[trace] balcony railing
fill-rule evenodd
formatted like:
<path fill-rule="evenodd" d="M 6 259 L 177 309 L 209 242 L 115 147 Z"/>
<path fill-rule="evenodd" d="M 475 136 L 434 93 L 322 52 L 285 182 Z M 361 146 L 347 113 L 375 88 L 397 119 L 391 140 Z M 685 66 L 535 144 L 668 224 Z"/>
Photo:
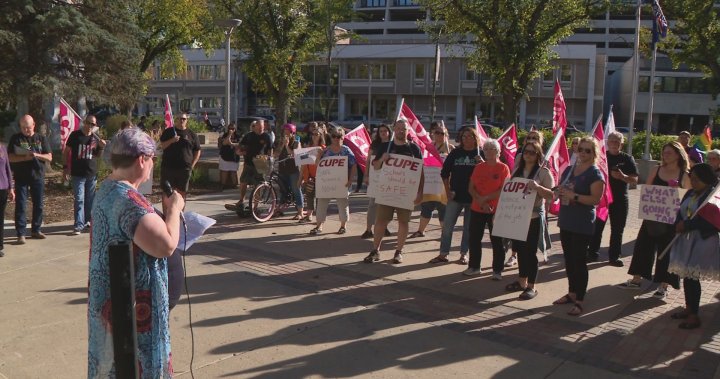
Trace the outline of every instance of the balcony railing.
<path fill-rule="evenodd" d="M 386 6 L 386 0 L 360 0 L 359 5 L 360 8 L 385 8 Z"/>
<path fill-rule="evenodd" d="M 420 6 L 419 2 L 416 0 L 392 0 L 392 6 L 396 7 L 411 6 Z"/>

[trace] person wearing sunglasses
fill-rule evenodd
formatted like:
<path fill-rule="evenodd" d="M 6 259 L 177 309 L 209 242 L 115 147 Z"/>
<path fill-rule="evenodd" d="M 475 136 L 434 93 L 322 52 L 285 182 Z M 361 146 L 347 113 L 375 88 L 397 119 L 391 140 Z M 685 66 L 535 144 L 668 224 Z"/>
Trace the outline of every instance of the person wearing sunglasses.
<path fill-rule="evenodd" d="M 35 122 L 31 115 L 24 115 L 20 120 L 20 132 L 13 135 L 10 139 L 8 145 L 8 155 L 14 177 L 16 197 L 15 214 L 15 226 L 18 244 L 24 244 L 26 231 L 26 209 L 29 191 L 33 203 L 31 227 L 31 237 L 37 239 L 46 239 L 46 235 L 41 232 L 43 214 L 44 180 L 46 163 L 52 162 L 52 150 L 46 137 L 35 132 Z"/>
<path fill-rule="evenodd" d="M 342 143 L 346 132 L 340 127 L 330 129 L 331 143 L 322 153 L 318 158 L 318 163 L 322 157 L 343 156 L 348 157 L 348 177 L 346 185 L 349 192 L 352 181 L 357 169 L 355 154 L 349 148 Z M 327 208 L 331 198 L 317 198 L 316 221 L 316 227 L 311 230 L 308 234 L 315 235 L 322 233 L 323 227 L 327 214 Z M 346 192 L 346 196 L 342 198 L 335 198 L 338 209 L 340 221 L 340 227 L 337 234 L 346 234 L 346 225 L 349 218 L 349 205 L 348 192 Z"/>
<path fill-rule="evenodd" d="M 91 115 L 86 117 L 81 129 L 71 132 L 68 138 L 62 153 L 62 157 L 70 157 L 69 161 L 66 160 L 64 167 L 69 166 L 73 191 L 74 225 L 72 234 L 78 235 L 89 226 L 92 206 L 94 201 L 98 169 L 97 158 L 108 143 L 92 131 L 97 125 L 96 117 Z"/>
<path fill-rule="evenodd" d="M 568 293 L 557 300 L 553 304 L 571 304 L 572 308 L 566 314 L 577 317 L 583 313 L 583 303 L 588 283 L 587 253 L 590 240 L 595 231 L 596 207 L 600 201 L 605 185 L 603 176 L 596 164 L 599 150 L 596 140 L 591 137 L 584 137 L 579 140 L 578 147 L 578 157 L 575 164 L 567 168 L 561 175 L 558 193 L 560 200 L 560 209 L 558 219 L 558 225 L 560 229 L 560 236 L 568 282 Z"/>
<path fill-rule="evenodd" d="M 244 201 L 247 191 L 248 185 L 256 185 L 263 181 L 263 173 L 259 172 L 255 165 L 254 161 L 257 157 L 259 163 L 272 155 L 272 142 L 269 135 L 265 133 L 263 124 L 259 121 L 253 121 L 250 126 L 251 130 L 242 137 L 236 149 L 237 153 L 243 157 L 243 168 L 239 179 L 239 183 L 240 200 L 234 204 L 225 204 L 225 208 L 235 212 L 240 216 L 245 215 L 245 210 Z"/>
<path fill-rule="evenodd" d="M 160 174 L 160 183 L 169 182 L 172 188 L 176 189 L 185 199 L 189 186 L 190 176 L 201 155 L 201 149 L 198 136 L 188 128 L 188 115 L 183 113 L 180 118 L 180 122 L 175 124 L 175 126 L 164 130 L 160 138 L 160 146 L 163 152 Z"/>

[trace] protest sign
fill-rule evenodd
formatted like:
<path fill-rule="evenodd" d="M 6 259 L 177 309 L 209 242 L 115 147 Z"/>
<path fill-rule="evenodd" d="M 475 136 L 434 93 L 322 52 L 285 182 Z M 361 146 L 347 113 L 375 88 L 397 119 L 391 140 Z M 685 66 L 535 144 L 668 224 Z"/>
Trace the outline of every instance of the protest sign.
<path fill-rule="evenodd" d="M 444 187 L 442 179 L 440 175 L 441 167 L 436 167 L 424 166 L 424 180 L 423 195 L 441 195 L 444 191 Z"/>
<path fill-rule="evenodd" d="M 389 159 L 384 163 L 380 173 L 375 191 L 375 203 L 399 208 L 413 210 L 415 206 L 414 202 L 416 198 L 423 168 L 423 160 L 407 156 L 394 154 L 389 154 Z"/>
<path fill-rule="evenodd" d="M 373 167 L 372 162 L 374 158 L 374 155 L 371 155 L 369 161 L 370 163 L 367 168 L 368 172 L 368 177 L 367 196 L 373 198 L 375 197 L 377 184 L 380 176 L 380 170 L 377 170 Z"/>
<path fill-rule="evenodd" d="M 348 181 L 348 157 L 344 156 L 329 156 L 321 159 L 318 165 L 315 188 L 317 198 L 344 198 L 348 196 L 348 188 L 346 185 Z"/>
<path fill-rule="evenodd" d="M 648 185 L 641 185 L 640 200 L 638 210 L 640 219 L 655 221 L 668 224 L 673 224 L 676 218 L 677 212 L 680 207 L 682 197 L 684 194 L 685 190 L 666 186 Z"/>
<path fill-rule="evenodd" d="M 315 164 L 318 152 L 323 148 L 315 146 L 317 147 L 298 148 L 294 150 L 294 155 L 295 165 L 298 167 L 303 166 L 301 165 Z"/>
<path fill-rule="evenodd" d="M 495 214 L 492 235 L 505 238 L 522 241 L 526 241 L 537 191 L 527 189 L 527 185 L 532 180 L 521 178 L 513 178 L 506 181 L 502 188 L 497 208 Z"/>

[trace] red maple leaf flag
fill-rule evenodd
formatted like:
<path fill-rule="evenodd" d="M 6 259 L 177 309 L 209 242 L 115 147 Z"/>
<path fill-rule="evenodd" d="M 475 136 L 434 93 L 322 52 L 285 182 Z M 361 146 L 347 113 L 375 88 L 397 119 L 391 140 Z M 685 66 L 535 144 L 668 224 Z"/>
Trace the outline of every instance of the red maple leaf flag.
<path fill-rule="evenodd" d="M 404 120 L 408 123 L 410 131 L 410 135 L 415 143 L 419 145 L 423 151 L 423 155 L 426 165 L 442 165 L 443 159 L 433 143 L 425 129 L 413 112 L 402 99 L 399 113 L 396 120 Z M 430 162 L 427 158 L 428 154 L 434 158 Z"/>
<path fill-rule="evenodd" d="M 171 105 L 169 98 L 169 95 L 166 94 L 165 106 L 164 113 L 164 119 L 166 128 L 169 128 L 174 127 L 174 123 Z"/>
<path fill-rule="evenodd" d="M 557 134 L 559 129 L 565 130 L 567 126 L 566 111 L 566 105 L 564 99 L 559 81 L 556 81 L 554 88 L 553 118 L 553 135 Z"/>
<path fill-rule="evenodd" d="M 59 112 L 58 119 L 60 127 L 61 148 L 64 148 L 65 145 L 69 136 L 72 131 L 79 130 L 82 123 L 82 119 L 64 99 L 60 98 L 59 105 Z"/>
<path fill-rule="evenodd" d="M 595 124 L 593 136 L 596 140 L 599 147 L 599 156 L 597 160 L 597 165 L 603 175 L 605 183 L 604 192 L 596 209 L 597 214 L 597 218 L 603 221 L 606 221 L 608 217 L 609 211 L 608 207 L 613 201 L 611 189 L 609 183 L 609 174 L 605 144 L 605 140 L 604 131 L 602 123 L 602 116 L 599 116 Z"/>
<path fill-rule="evenodd" d="M 357 127 L 345 135 L 344 142 L 351 150 L 355 156 L 358 166 L 363 171 L 361 172 L 366 173 L 366 163 L 371 142 L 371 138 L 365 126 L 362 124 Z"/>
<path fill-rule="evenodd" d="M 516 126 L 517 125 L 513 124 L 497 139 L 501 147 L 501 157 L 511 170 L 513 169 L 514 165 L 515 157 L 517 153 L 517 133 Z"/>
<path fill-rule="evenodd" d="M 480 149 L 489 138 L 483 128 L 477 117 L 477 115 L 474 116 L 475 127 L 480 140 L 478 148 L 479 147 Z"/>
<path fill-rule="evenodd" d="M 545 159 L 544 164 L 548 169 L 553 177 L 556 185 L 559 185 L 561 175 L 570 163 L 570 158 L 566 143 L 565 130 L 561 129 L 560 132 L 555 135 L 553 140 L 545 155 Z M 555 215 L 559 214 L 560 203 L 558 199 L 549 205 L 549 212 Z"/>

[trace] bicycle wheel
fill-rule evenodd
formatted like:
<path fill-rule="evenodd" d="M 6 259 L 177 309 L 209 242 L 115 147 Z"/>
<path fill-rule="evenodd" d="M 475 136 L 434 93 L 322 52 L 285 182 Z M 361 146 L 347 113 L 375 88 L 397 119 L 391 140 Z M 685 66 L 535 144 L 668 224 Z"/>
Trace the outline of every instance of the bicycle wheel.
<path fill-rule="evenodd" d="M 256 186 L 251 195 L 251 212 L 254 219 L 258 222 L 264 222 L 269 220 L 273 215 L 277 207 L 277 196 L 275 191 L 269 183 L 265 182 Z"/>

